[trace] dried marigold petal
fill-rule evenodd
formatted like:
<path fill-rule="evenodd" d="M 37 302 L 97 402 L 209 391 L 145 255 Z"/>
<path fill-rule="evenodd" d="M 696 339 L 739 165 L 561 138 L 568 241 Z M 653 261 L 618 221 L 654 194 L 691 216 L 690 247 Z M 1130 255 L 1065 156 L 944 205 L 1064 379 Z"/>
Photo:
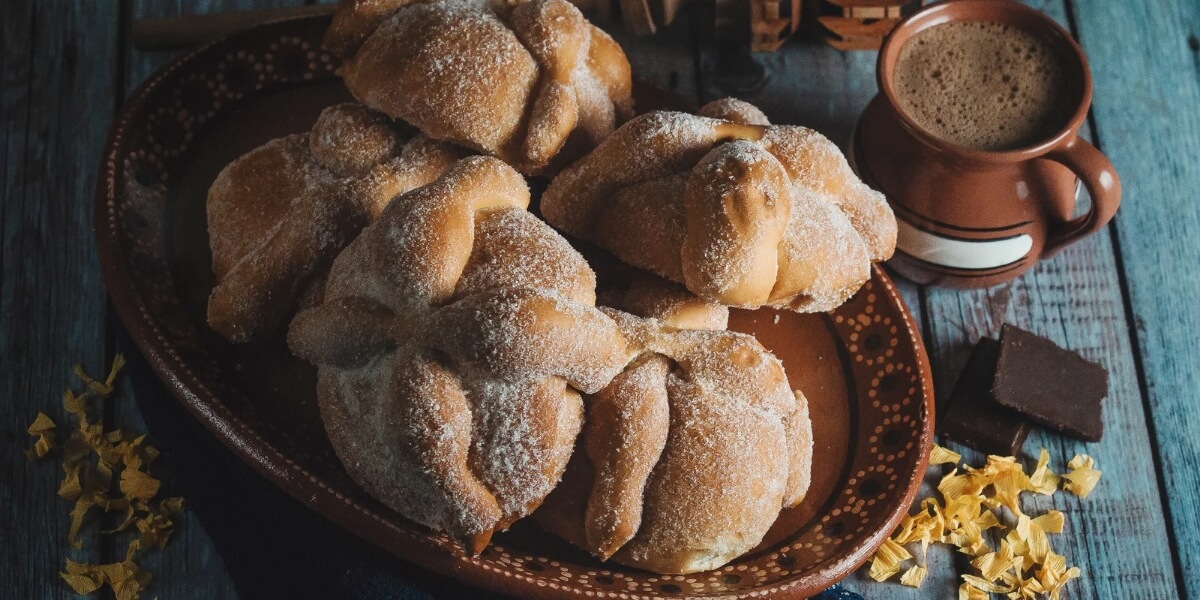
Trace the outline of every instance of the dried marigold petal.
<path fill-rule="evenodd" d="M 989 456 L 982 467 L 963 466 L 962 473 L 956 468 L 938 482 L 943 501 L 932 498 L 922 500 L 917 511 L 903 519 L 890 543 L 897 545 L 921 541 L 923 553 L 930 542 L 945 542 L 974 557 L 971 563 L 983 576 L 965 575 L 959 590 L 960 598 L 985 600 L 994 592 L 1018 600 L 1057 598 L 1067 581 L 1082 574 L 1077 567 L 1068 568 L 1063 557 L 1052 551 L 1047 534 L 1063 532 L 1065 515 L 1055 509 L 1034 517 L 1023 513 L 1019 502 L 1021 493 L 1054 494 L 1060 481 L 1071 491 L 1090 492 L 1099 476 L 1092 459 L 1084 455 L 1076 456 L 1068 466 L 1072 472 L 1060 477 L 1049 468 L 1049 453 L 1043 448 L 1032 474 L 1027 476 L 1021 464 L 1013 457 Z M 872 565 L 872 575 L 881 581 L 897 573 L 904 558 L 889 545 Z M 997 550 L 992 551 L 981 533 L 991 528 L 1008 529 Z M 997 513 L 1002 506 L 1018 518 L 1016 524 L 1009 530 Z M 914 580 L 920 572 L 911 566 L 900 579 Z"/>
<path fill-rule="evenodd" d="M 68 539 L 71 546 L 82 547 L 78 534 L 88 514 L 95 508 L 105 511 L 126 511 L 122 523 L 115 528 L 101 533 L 121 531 L 136 523 L 140 535 L 128 545 L 125 560 L 118 563 L 94 565 L 68 561 L 61 576 L 76 593 L 89 594 L 107 585 L 117 600 L 136 600 L 150 582 L 152 575 L 138 567 L 133 558 L 142 550 L 165 545 L 173 529 L 171 517 L 183 510 L 183 498 L 166 498 L 152 508 L 150 502 L 159 491 L 160 482 L 146 472 L 146 468 L 159 454 L 158 450 L 147 444 L 145 436 L 126 430 L 104 431 L 101 424 L 88 421 L 92 400 L 114 394 L 117 375 L 125 363 L 123 356 L 117 354 L 104 382 L 93 379 L 77 365 L 76 373 L 88 389 L 80 394 L 67 390 L 63 397 L 63 408 L 75 421 L 75 427 L 60 445 L 64 475 L 57 494 L 74 502 Z M 41 413 L 30 427 L 31 434 L 54 434 L 54 422 Z M 115 476 L 123 496 L 108 496 Z M 41 451 L 36 443 L 33 452 Z"/>
<path fill-rule="evenodd" d="M 56 446 L 55 432 L 57 427 L 53 420 L 46 414 L 39 411 L 27 429 L 28 435 L 36 437 L 35 444 L 24 453 L 31 460 L 38 460 L 48 455 Z"/>
<path fill-rule="evenodd" d="M 1063 484 L 1064 489 L 1073 493 L 1082 498 L 1086 498 L 1092 491 L 1100 479 L 1101 471 L 1094 469 L 1094 461 L 1090 456 L 1083 454 L 1078 454 L 1067 464 L 1070 471 L 1061 477 L 1067 482 Z"/>
<path fill-rule="evenodd" d="M 104 382 L 101 382 L 88 375 L 84 370 L 81 365 L 76 365 L 74 369 L 75 374 L 83 381 L 90 391 L 106 398 L 112 395 L 114 391 L 114 385 L 117 375 L 126 363 L 125 359 L 121 353 L 115 355 L 108 374 Z"/>
<path fill-rule="evenodd" d="M 1030 490 L 1043 495 L 1052 495 L 1057 489 L 1060 481 L 1060 477 L 1049 469 L 1049 454 L 1046 448 L 1042 448 L 1039 455 L 1038 463 L 1029 479 L 1031 485 Z"/>
<path fill-rule="evenodd" d="M 942 446 L 934 444 L 931 450 L 929 458 L 929 464 L 931 465 L 952 463 L 956 464 L 961 461 L 961 455 Z"/>
<path fill-rule="evenodd" d="M 899 572 L 899 565 L 904 561 L 911 559 L 912 555 L 902 546 L 890 538 L 885 540 L 878 550 L 872 562 L 868 575 L 873 579 L 882 582 Z"/>
<path fill-rule="evenodd" d="M 990 600 L 990 596 L 988 592 L 983 591 L 976 588 L 967 583 L 960 584 L 958 596 L 959 600 Z"/>
<path fill-rule="evenodd" d="M 919 589 L 927 575 L 927 569 L 919 565 L 915 565 L 902 574 L 899 582 L 903 585 Z"/>
<path fill-rule="evenodd" d="M 82 595 L 91 594 L 100 588 L 105 582 L 103 574 L 93 565 L 83 565 L 67 559 L 64 572 L 59 573 L 60 577 L 65 580 L 75 593 Z"/>
<path fill-rule="evenodd" d="M 157 479 L 144 472 L 126 466 L 121 472 L 120 483 L 120 491 L 128 498 L 146 501 L 157 495 L 162 483 Z"/>
<path fill-rule="evenodd" d="M 1065 516 L 1061 511 L 1055 510 L 1050 510 L 1043 514 L 1032 519 L 1032 523 L 1038 526 L 1045 532 L 1058 534 L 1062 532 L 1065 525 Z"/>
<path fill-rule="evenodd" d="M 986 580 L 980 577 L 968 574 L 964 574 L 961 576 L 965 583 L 981 591 L 992 593 L 1000 593 L 1005 594 L 1015 590 L 1013 587 L 994 583 Z"/>

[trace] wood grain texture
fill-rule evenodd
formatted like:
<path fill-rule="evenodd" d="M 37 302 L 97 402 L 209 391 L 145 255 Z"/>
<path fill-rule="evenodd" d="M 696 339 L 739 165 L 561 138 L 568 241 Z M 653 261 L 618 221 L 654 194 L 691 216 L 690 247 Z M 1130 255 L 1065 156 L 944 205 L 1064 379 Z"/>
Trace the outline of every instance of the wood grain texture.
<path fill-rule="evenodd" d="M 36 4 L 18 1 L 0 3 L 3 48 L 0 81 L 0 445 L 0 590 L 0 594 L 16 598 L 66 598 L 74 596 L 58 575 L 66 559 L 90 562 L 100 559 L 101 547 L 95 535 L 82 535 L 83 550 L 70 549 L 67 542 L 69 502 L 55 495 L 61 471 L 54 459 L 31 465 L 19 450 L 29 445 L 25 429 L 39 410 L 48 413 L 62 426 L 68 424 L 61 406 L 62 390 L 76 383 L 71 369 L 77 362 L 97 372 L 104 361 L 104 294 L 93 247 L 91 200 L 95 174 L 113 104 L 118 32 L 116 3 L 81 1 Z"/>
<path fill-rule="evenodd" d="M 848 148 L 857 117 L 876 92 L 874 76 L 875 52 L 846 53 L 835 50 L 815 40 L 796 39 L 774 53 L 730 55 L 735 49 L 713 43 L 700 45 L 700 77 L 702 102 L 731 95 L 750 101 L 762 108 L 773 122 L 804 125 L 819 131 L 840 145 L 844 151 Z M 861 569 L 842 583 L 848 588 L 874 600 L 937 598 L 947 598 L 956 595 L 958 575 L 954 554 L 948 547 L 931 547 L 925 563 L 930 571 L 923 587 L 918 590 L 891 583 L 876 583 L 865 576 L 865 569 Z M 925 328 L 919 287 L 909 281 L 893 276 L 919 328 Z M 936 485 L 943 473 L 941 468 L 933 468 L 928 475 L 918 496 L 925 497 L 936 493 Z"/>
<path fill-rule="evenodd" d="M 1158 2 L 1108 3 L 1077 2 L 1073 4 L 1081 44 L 1089 56 L 1096 85 L 1093 112 L 1099 146 L 1110 157 L 1123 181 L 1124 197 L 1115 225 L 1123 264 L 1148 413 L 1152 416 L 1154 444 L 1177 554 L 1181 596 L 1200 597 L 1200 478 L 1200 392 L 1200 347 L 1195 332 L 1200 329 L 1200 273 L 1194 264 L 1200 255 L 1200 213 L 1194 200 L 1200 183 L 1200 6 L 1193 0 L 1166 0 Z"/>
<path fill-rule="evenodd" d="M 144 567 L 156 575 L 148 593 L 165 598 L 236 598 L 238 594 L 228 569 L 203 524 L 193 511 L 188 510 L 176 523 L 174 538 L 164 551 L 148 556 Z M 241 10 L 277 8 L 306 4 L 303 0 L 178 0 L 171 2 L 140 0 L 125 0 L 126 8 L 124 12 L 130 19 L 151 18 Z M 117 60 L 124 64 L 123 93 L 127 94 L 148 77 L 187 51 L 142 52 L 133 48 L 133 40 L 127 36 Z M 124 386 L 115 403 L 115 422 L 118 426 L 140 431 L 148 431 L 131 386 Z M 154 470 L 164 476 L 164 494 L 171 494 L 181 477 L 186 477 L 170 454 L 164 454 Z M 116 327 L 121 327 L 114 314 L 111 319 Z"/>
<path fill-rule="evenodd" d="M 1014 282 L 988 290 L 964 292 L 929 289 L 925 295 L 935 382 L 953 382 L 965 362 L 973 343 L 982 335 L 996 335 L 1005 321 L 1046 336 L 1104 366 L 1110 371 L 1109 394 L 1104 406 L 1105 438 L 1102 443 L 1085 444 L 1036 428 L 1025 445 L 1026 458 L 1034 461 L 1041 446 L 1049 450 L 1054 468 L 1061 470 L 1075 453 L 1091 453 L 1104 473 L 1099 487 L 1085 501 L 1063 492 L 1051 498 L 1027 496 L 1023 506 L 1038 513 L 1053 507 L 1066 513 L 1066 531 L 1052 539 L 1055 550 L 1065 555 L 1069 564 L 1080 565 L 1086 575 L 1070 585 L 1071 598 L 1172 598 L 1177 595 L 1168 534 L 1153 467 L 1154 463 L 1119 280 L 1119 265 L 1107 230 L 1071 247 Z M 1068 26 L 1066 7 L 1059 0 L 1028 3 Z M 964 458 L 978 465 L 984 458 L 977 453 L 964 452 Z M 949 393 L 950 385 L 941 385 L 938 392 Z"/>
<path fill-rule="evenodd" d="M 1068 587 L 1070 598 L 1147 598 L 1200 597 L 1200 558 L 1191 550 L 1200 540 L 1200 408 L 1200 352 L 1194 333 L 1200 326 L 1200 277 L 1193 264 L 1200 255 L 1200 213 L 1193 204 L 1200 177 L 1200 5 L 1192 0 L 1161 0 L 1155 3 L 1074 1 L 1070 6 L 1076 34 L 1090 57 L 1096 82 L 1093 135 L 1123 177 L 1126 200 L 1113 228 L 1075 245 L 1014 283 L 987 291 L 955 292 L 896 282 L 926 335 L 939 394 L 948 393 L 975 340 L 1009 321 L 1049 337 L 1110 369 L 1110 395 L 1105 409 L 1106 437 L 1100 444 L 1081 444 L 1042 431 L 1030 437 L 1027 454 L 1047 446 L 1058 469 L 1077 451 L 1094 455 L 1105 475 L 1094 494 L 1083 502 L 1068 494 L 1028 502 L 1030 510 L 1057 508 L 1067 513 L 1067 531 L 1051 542 L 1086 574 Z M 0 2 L 0 236 L 0 444 L 0 590 L 19 598 L 73 598 L 56 576 L 64 558 L 110 561 L 124 547 L 88 538 L 83 552 L 66 549 L 67 503 L 54 494 L 59 471 L 50 464 L 30 465 L 16 450 L 27 445 L 24 429 L 39 409 L 61 420 L 58 399 L 76 361 L 98 372 L 111 356 L 104 329 L 105 305 L 91 237 L 91 191 L 103 138 L 117 101 L 176 53 L 141 53 L 122 43 L 120 19 L 303 4 L 303 0 L 125 0 L 119 2 Z M 617 31 L 638 76 L 699 102 L 732 94 L 759 104 L 774 120 L 814 127 L 845 147 L 859 113 L 874 93 L 875 52 L 840 53 L 813 39 L 796 39 L 776 54 L 749 56 L 705 41 L 699 23 L 712 18 L 682 19 L 655 38 L 636 38 Z M 157 577 L 149 593 L 162 598 L 237 597 L 227 569 L 198 518 L 185 514 L 170 546 L 144 563 Z M 965 564 L 945 548 L 929 555 L 930 576 L 921 590 L 871 582 L 858 573 L 845 584 L 872 599 L 952 597 Z M 136 399 L 126 390 L 114 400 L 112 424 L 144 430 Z M 1065 23 L 1068 11 L 1062 0 L 1029 2 Z M 180 476 L 167 455 L 159 466 L 169 487 Z M 932 468 L 926 483 L 935 483 L 942 470 Z M 1172 540 L 1179 557 L 1172 563 Z"/>

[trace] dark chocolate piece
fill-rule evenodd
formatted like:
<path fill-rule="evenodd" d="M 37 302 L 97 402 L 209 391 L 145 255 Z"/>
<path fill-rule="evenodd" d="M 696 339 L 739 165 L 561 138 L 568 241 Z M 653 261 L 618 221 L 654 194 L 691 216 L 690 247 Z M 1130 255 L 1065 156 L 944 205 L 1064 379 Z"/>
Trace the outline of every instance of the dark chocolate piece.
<path fill-rule="evenodd" d="M 1001 330 L 1000 349 L 992 391 L 996 402 L 1020 412 L 1036 422 L 1071 436 L 1088 441 L 1099 441 L 1103 435 L 1102 400 L 1107 395 L 1108 373 L 1103 367 L 1059 346 L 1050 340 L 1007 324 Z"/>
<path fill-rule="evenodd" d="M 939 421 L 939 428 L 947 438 L 985 453 L 1006 456 L 1018 456 L 1032 426 L 1031 422 L 1016 411 L 996 403 L 992 396 L 993 380 L 999 352 L 999 344 L 995 339 L 984 337 L 978 343 L 972 353 L 951 394 L 948 407 Z"/>

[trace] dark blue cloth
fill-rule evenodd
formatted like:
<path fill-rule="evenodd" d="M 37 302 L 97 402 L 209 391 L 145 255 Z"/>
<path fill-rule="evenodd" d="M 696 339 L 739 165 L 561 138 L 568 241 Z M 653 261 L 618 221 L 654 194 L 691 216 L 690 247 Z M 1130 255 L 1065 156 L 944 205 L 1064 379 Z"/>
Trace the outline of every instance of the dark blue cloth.
<path fill-rule="evenodd" d="M 151 437 L 164 455 L 160 459 L 166 495 L 184 495 L 191 517 L 198 518 L 215 544 L 243 600 L 269 599 L 426 600 L 474 599 L 498 600 L 503 597 L 451 582 L 409 566 L 332 524 L 259 476 L 221 444 L 167 392 L 126 337 L 122 336 L 120 346 L 129 360 L 124 385 L 132 385 Z M 837 586 L 817 597 L 823 600 L 862 599 Z"/>
<path fill-rule="evenodd" d="M 863 600 L 863 596 L 845 589 L 840 584 L 836 584 L 827 590 L 813 597 L 811 600 Z"/>

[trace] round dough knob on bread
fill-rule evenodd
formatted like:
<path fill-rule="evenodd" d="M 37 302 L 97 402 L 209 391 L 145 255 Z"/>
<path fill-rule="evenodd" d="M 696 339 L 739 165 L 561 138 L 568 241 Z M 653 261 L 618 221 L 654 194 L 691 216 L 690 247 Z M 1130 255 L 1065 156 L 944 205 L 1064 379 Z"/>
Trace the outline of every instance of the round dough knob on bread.
<path fill-rule="evenodd" d="M 889 259 L 895 247 L 897 222 L 884 197 L 860 182 L 837 147 L 822 135 L 804 127 L 771 125 L 758 109 L 742 101 L 723 99 L 703 107 L 697 116 L 673 111 L 642 114 L 619 128 L 594 150 L 554 178 L 541 200 L 542 214 L 558 229 L 606 248 L 624 262 L 686 285 L 689 290 L 703 298 L 733 306 L 752 308 L 771 306 L 803 312 L 829 311 L 848 299 L 870 277 L 870 263 Z"/>
<path fill-rule="evenodd" d="M 461 154 L 447 144 L 419 136 L 406 140 L 388 117 L 356 104 L 340 104 L 324 110 L 310 133 L 293 135 L 270 141 L 225 166 L 211 186 L 207 197 L 207 220 L 216 284 L 209 299 L 207 315 L 210 326 L 229 341 L 245 343 L 273 332 L 297 303 L 319 296 L 327 268 L 335 255 L 398 194 L 424 185 L 443 173 Z"/>
<path fill-rule="evenodd" d="M 290 326 L 288 343 L 294 353 L 318 366 L 318 402 L 332 445 L 352 478 L 379 500 L 411 520 L 464 539 L 469 550 L 480 552 L 492 535 L 535 509 L 559 480 L 574 447 L 583 417 L 581 393 L 601 390 L 635 355 L 615 321 L 594 307 L 595 276 L 582 257 L 564 239 L 526 210 L 530 194 L 521 175 L 497 159 L 477 156 L 460 160 L 436 181 L 398 197 L 337 256 L 330 271 L 322 304 L 299 313 Z"/>
<path fill-rule="evenodd" d="M 749 335 L 722 330 L 725 307 L 690 297 L 675 286 L 660 280 L 656 283 L 636 282 L 614 301 L 648 318 L 608 309 L 627 338 L 644 353 L 603 389 L 586 397 L 587 414 L 580 443 L 561 483 L 534 516 L 542 527 L 601 558 L 661 573 L 689 573 L 718 568 L 758 545 L 782 509 L 801 503 L 808 489 L 813 458 L 811 425 L 804 396 L 790 389 L 781 363 Z M 651 294 L 666 300 L 646 303 Z"/>
<path fill-rule="evenodd" d="M 526 174 L 535 174 L 552 165 L 563 165 L 598 143 L 632 114 L 630 65 L 620 47 L 602 31 L 590 24 L 575 6 L 566 0 L 534 0 L 512 4 L 474 0 L 438 2 L 377 2 L 355 0 L 341 3 L 325 43 L 344 59 L 342 74 L 351 93 L 365 105 L 417 126 L 424 134 L 499 157 Z"/>

